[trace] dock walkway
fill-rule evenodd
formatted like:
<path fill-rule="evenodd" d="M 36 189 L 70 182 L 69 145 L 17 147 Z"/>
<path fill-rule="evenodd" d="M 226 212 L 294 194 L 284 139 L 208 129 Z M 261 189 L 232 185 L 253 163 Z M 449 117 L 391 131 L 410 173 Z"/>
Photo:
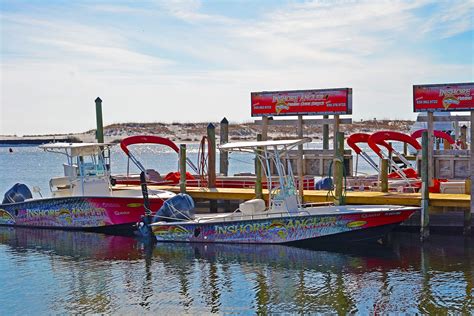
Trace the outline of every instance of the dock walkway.
<path fill-rule="evenodd" d="M 348 191 L 346 197 L 346 204 L 395 205 L 420 206 L 421 198 L 420 193 L 388 193 L 368 191 L 360 192 L 356 192 Z M 187 187 L 187 193 L 196 199 L 217 200 L 247 200 L 255 198 L 255 193 L 254 189 L 227 188 L 215 188 L 211 189 L 207 188 Z M 469 208 L 471 196 L 468 194 L 444 194 L 430 193 L 430 206 L 437 207 L 446 207 Z M 304 190 L 304 201 L 308 203 L 313 203 L 333 201 L 333 198 L 329 195 L 327 191 Z M 155 186 L 149 185 L 149 189 L 157 189 L 168 190 L 177 193 L 179 192 L 179 186 Z M 263 190 L 264 195 L 268 194 L 268 190 Z"/>

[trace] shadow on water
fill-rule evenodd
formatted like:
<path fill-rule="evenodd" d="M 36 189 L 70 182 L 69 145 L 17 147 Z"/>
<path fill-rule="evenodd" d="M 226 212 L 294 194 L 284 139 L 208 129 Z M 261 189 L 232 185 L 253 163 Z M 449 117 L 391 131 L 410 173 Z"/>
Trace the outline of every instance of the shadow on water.
<path fill-rule="evenodd" d="M 328 246 L 315 250 L 275 245 L 250 245 L 162 243 L 150 247 L 133 238 L 88 233 L 14 228 L 0 228 L 0 265 L 6 272 L 0 278 L 2 284 L 0 303 L 5 312 L 46 313 L 139 313 L 255 313 L 264 314 L 282 312 L 313 313 L 385 313 L 389 312 L 412 313 L 471 313 L 474 308 L 473 269 L 474 247 L 471 240 L 456 236 L 432 236 L 429 242 L 421 244 L 414 233 L 393 233 L 390 244 L 384 246 L 376 244 L 355 244 L 343 247 Z M 19 293 L 25 304 L 18 304 Z"/>

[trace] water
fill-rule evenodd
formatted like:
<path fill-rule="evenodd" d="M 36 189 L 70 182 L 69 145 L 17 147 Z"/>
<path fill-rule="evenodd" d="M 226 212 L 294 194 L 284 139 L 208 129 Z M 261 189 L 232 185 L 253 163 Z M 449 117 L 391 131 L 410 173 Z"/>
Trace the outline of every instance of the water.
<path fill-rule="evenodd" d="M 336 249 L 309 250 L 283 246 L 260 245 L 256 246 L 181 244 L 163 243 L 150 248 L 133 238 L 88 233 L 6 228 L 0 228 L 0 311 L 5 314 L 119 313 L 124 314 L 152 313 L 165 314 L 241 313 L 245 314 L 266 313 L 376 313 L 443 314 L 448 312 L 472 314 L 474 307 L 474 249 L 471 241 L 460 237 L 434 236 L 430 242 L 421 247 L 412 234 L 395 233 L 391 245 L 381 246 L 376 244 Z"/>
<path fill-rule="evenodd" d="M 164 243 L 149 247 L 134 238 L 87 233 L 46 230 L 0 228 L 0 314 L 61 314 L 66 313 L 175 314 L 240 313 L 244 314 L 293 313 L 353 313 L 366 314 L 371 313 L 474 314 L 474 247 L 471 239 L 454 236 L 433 236 L 427 244 L 419 245 L 417 234 L 399 233 L 392 235 L 391 242 L 382 246 L 377 244 L 349 246 L 345 248 L 330 246 L 316 251 L 284 246 L 197 245 Z M 11 155 L 6 147 L 0 147 L 0 194 L 16 182 L 26 182 L 29 186 L 38 185 L 45 196 L 49 194 L 49 177 L 62 175 L 63 156 L 45 153 L 34 147 L 14 147 Z M 177 169 L 177 154 L 163 149 L 143 146 L 135 149 L 147 167 L 155 168 L 163 174 Z M 230 173 L 253 171 L 252 155 L 231 154 Z M 115 173 L 126 173 L 127 160 L 117 147 L 112 150 L 112 168 Z M 189 156 L 195 161 L 197 145 L 188 145 Z"/>

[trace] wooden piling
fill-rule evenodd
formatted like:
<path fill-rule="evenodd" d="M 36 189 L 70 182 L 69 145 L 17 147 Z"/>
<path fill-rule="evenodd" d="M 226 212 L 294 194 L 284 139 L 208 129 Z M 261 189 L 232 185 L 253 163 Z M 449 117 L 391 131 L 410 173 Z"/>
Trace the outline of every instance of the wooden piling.
<path fill-rule="evenodd" d="M 208 188 L 216 188 L 216 147 L 215 126 L 210 122 L 207 128 L 207 136 L 209 145 L 208 162 Z M 217 201 L 211 199 L 210 204 L 210 213 L 217 213 Z"/>
<path fill-rule="evenodd" d="M 102 106 L 102 101 L 98 96 L 95 100 L 96 110 L 96 122 L 97 127 L 96 132 L 96 138 L 98 143 L 102 143 L 104 142 L 103 125 Z"/>
<path fill-rule="evenodd" d="M 421 175 L 422 179 L 421 196 L 421 217 L 420 240 L 422 241 L 426 240 L 429 236 L 429 173 L 428 167 L 429 163 L 428 158 L 429 144 L 428 137 L 428 132 L 424 131 L 422 135 L 422 148 Z"/>
<path fill-rule="evenodd" d="M 221 120 L 220 125 L 220 145 L 222 145 L 228 143 L 228 129 L 229 123 L 228 121 L 225 117 Z M 228 174 L 228 152 L 226 151 L 221 151 L 220 154 L 220 174 L 227 176 Z"/>
<path fill-rule="evenodd" d="M 471 137 L 470 146 L 470 194 L 471 198 L 470 203 L 470 210 L 466 210 L 464 214 L 464 231 L 463 231 L 465 235 L 470 235 L 472 227 L 472 215 L 474 212 L 474 187 L 472 184 L 474 177 L 474 111 L 471 111 L 470 126 L 471 126 L 470 133 L 470 139 Z"/>
<path fill-rule="evenodd" d="M 257 199 L 263 199 L 262 180 L 262 166 L 261 162 L 256 155 L 255 160 L 255 171 L 256 177 L 255 190 L 255 194 Z M 262 134 L 257 134 L 257 141 L 262 141 Z M 260 147 L 258 149 L 260 152 Z"/>
<path fill-rule="evenodd" d="M 427 115 L 427 121 L 428 143 L 428 150 L 427 154 L 428 164 L 428 180 L 429 186 L 433 186 L 434 170 L 434 161 L 433 157 L 434 153 L 434 113 L 432 112 L 428 112 Z"/>
<path fill-rule="evenodd" d="M 323 141 L 323 148 L 324 150 L 328 150 L 329 148 L 329 125 L 327 124 L 323 124 L 323 129 L 322 133 Z M 324 114 L 323 119 L 328 119 L 329 117 L 329 115 L 325 115 Z"/>
<path fill-rule="evenodd" d="M 467 126 L 465 125 L 464 124 L 461 128 L 460 136 L 461 144 L 461 149 L 467 149 Z M 472 128 L 471 129 L 472 131 Z"/>
<path fill-rule="evenodd" d="M 444 150 L 448 150 L 452 149 L 451 145 L 445 138 L 443 141 L 443 148 Z"/>
<path fill-rule="evenodd" d="M 334 115 L 334 123 L 333 146 L 334 151 L 338 150 L 337 149 L 337 136 L 339 132 L 340 124 L 340 119 L 339 115 Z"/>
<path fill-rule="evenodd" d="M 344 173 L 343 169 L 344 167 L 343 163 L 344 155 L 344 132 L 337 132 L 335 140 L 335 151 L 333 163 L 333 170 L 334 168 L 333 174 L 335 189 L 335 205 L 345 205 L 345 200 L 343 194 L 343 181 Z"/>
<path fill-rule="evenodd" d="M 268 138 L 268 133 L 269 117 L 265 116 L 263 117 L 262 118 L 262 140 L 267 140 Z"/>
<path fill-rule="evenodd" d="M 403 155 L 406 157 L 408 154 L 408 145 L 405 141 L 403 144 Z"/>
<path fill-rule="evenodd" d="M 179 149 L 179 153 L 180 177 L 180 193 L 186 193 L 186 146 L 185 144 L 181 144 Z"/>
<path fill-rule="evenodd" d="M 388 192 L 388 169 L 389 171 L 388 164 L 388 159 L 383 159 L 381 160 L 380 177 L 380 184 L 381 192 Z"/>
<path fill-rule="evenodd" d="M 301 144 L 302 145 L 298 145 L 298 157 L 297 162 L 298 180 L 299 178 L 298 187 L 299 195 L 301 203 L 303 203 L 304 195 L 304 181 L 303 160 L 303 145 Z M 302 115 L 298 115 L 297 131 L 298 137 L 298 138 L 302 139 L 303 137 L 303 117 Z"/>

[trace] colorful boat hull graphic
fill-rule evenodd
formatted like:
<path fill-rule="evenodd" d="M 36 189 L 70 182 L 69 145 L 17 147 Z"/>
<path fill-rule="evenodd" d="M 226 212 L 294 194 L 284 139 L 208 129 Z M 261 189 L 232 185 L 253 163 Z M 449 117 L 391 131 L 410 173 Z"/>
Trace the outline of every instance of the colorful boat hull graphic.
<path fill-rule="evenodd" d="M 365 229 L 399 224 L 408 219 L 417 209 L 405 209 L 401 211 L 382 211 L 352 214 L 330 215 L 318 215 L 298 216 L 256 220 L 239 220 L 214 223 L 198 223 L 186 224 L 176 223 L 153 225 L 152 229 L 157 240 L 162 241 L 195 242 L 238 243 L 269 243 L 274 244 L 294 242 Z"/>
<path fill-rule="evenodd" d="M 132 225 L 139 221 L 144 212 L 143 203 L 143 199 L 139 198 L 95 197 L 67 197 L 63 198 L 50 198 L 34 200 L 11 204 L 0 204 L 0 225 L 14 225 L 32 227 L 65 228 L 63 229 L 99 228 L 103 227 L 128 224 Z M 164 202 L 160 199 L 150 199 L 151 208 L 154 212 L 159 209 Z"/>

